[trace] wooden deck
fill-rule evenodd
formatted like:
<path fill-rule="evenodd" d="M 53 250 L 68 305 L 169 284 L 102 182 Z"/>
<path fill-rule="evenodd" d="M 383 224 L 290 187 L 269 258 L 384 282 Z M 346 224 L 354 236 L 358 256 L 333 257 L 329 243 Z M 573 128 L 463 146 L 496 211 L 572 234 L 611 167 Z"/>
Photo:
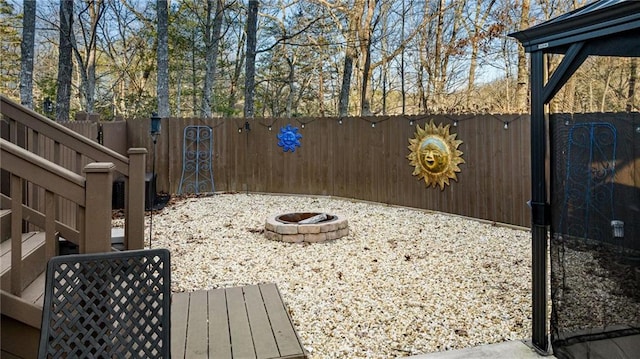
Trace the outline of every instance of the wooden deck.
<path fill-rule="evenodd" d="M 237 359 L 252 358 L 256 359 L 279 358 L 307 358 L 304 350 L 276 285 L 272 283 L 264 284 L 173 294 L 171 314 L 171 350 L 172 358 L 212 358 L 219 359 L 232 358 Z"/>

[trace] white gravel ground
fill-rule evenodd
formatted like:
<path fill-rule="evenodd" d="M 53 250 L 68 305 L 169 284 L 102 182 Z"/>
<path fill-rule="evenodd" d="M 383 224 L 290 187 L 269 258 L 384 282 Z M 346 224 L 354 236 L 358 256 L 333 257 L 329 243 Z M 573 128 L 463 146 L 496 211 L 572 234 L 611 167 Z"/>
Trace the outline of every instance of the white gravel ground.
<path fill-rule="evenodd" d="M 165 247 L 171 250 L 173 291 L 177 292 L 269 282 L 277 283 L 304 345 L 312 358 L 391 358 L 461 348 L 530 337 L 530 231 L 499 226 L 450 215 L 419 210 L 333 198 L 265 195 L 261 194 L 220 194 L 215 196 L 177 200 L 153 216 L 153 247 Z M 267 240 L 263 234 L 265 218 L 271 213 L 312 212 L 342 213 L 349 219 L 350 235 L 328 243 L 294 244 Z"/>

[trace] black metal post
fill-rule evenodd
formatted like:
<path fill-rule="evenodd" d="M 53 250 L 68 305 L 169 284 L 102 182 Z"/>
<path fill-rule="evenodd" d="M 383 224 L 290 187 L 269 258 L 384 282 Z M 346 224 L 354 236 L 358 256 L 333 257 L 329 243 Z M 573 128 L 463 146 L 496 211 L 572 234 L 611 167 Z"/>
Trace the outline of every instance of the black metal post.
<path fill-rule="evenodd" d="M 148 193 L 150 197 L 150 216 L 149 237 L 149 248 L 152 248 L 152 236 L 153 218 L 153 214 L 155 198 L 155 167 L 156 149 L 157 137 L 152 135 L 153 139 L 153 147 L 152 166 L 152 176 L 151 181 L 149 184 L 150 189 L 154 192 L 152 194 Z"/>
<path fill-rule="evenodd" d="M 546 147 L 545 119 L 544 110 L 545 101 L 543 97 L 544 87 L 544 53 L 540 51 L 531 52 L 531 145 L 532 209 L 532 342 L 536 349 L 544 353 L 548 353 L 547 288 L 547 239 L 548 209 L 546 187 L 546 171 L 545 167 Z"/>
<path fill-rule="evenodd" d="M 100 122 L 98 125 L 97 142 L 101 145 L 105 144 L 104 143 L 104 137 L 103 126 Z"/>
<path fill-rule="evenodd" d="M 156 175 L 155 171 L 156 161 L 157 140 L 161 130 L 161 118 L 154 112 L 151 117 L 150 129 L 150 133 L 153 143 L 152 170 L 152 176 L 149 185 L 149 189 L 154 193 L 149 193 L 149 191 L 146 192 L 150 197 L 150 215 L 149 238 L 149 248 L 152 248 L 152 236 L 153 218 L 153 214 L 156 191 L 155 185 L 156 181 Z"/>
<path fill-rule="evenodd" d="M 53 112 L 53 104 L 48 96 L 44 100 L 43 105 L 43 109 L 45 114 L 48 118 L 50 117 L 52 112 Z"/>

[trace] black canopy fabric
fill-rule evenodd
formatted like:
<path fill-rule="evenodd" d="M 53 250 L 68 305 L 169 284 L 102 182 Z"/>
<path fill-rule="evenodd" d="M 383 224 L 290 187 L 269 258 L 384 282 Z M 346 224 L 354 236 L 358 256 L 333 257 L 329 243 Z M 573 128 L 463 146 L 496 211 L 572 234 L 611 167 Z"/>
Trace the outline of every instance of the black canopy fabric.
<path fill-rule="evenodd" d="M 640 1 L 600 0 L 509 36 L 520 41 L 530 55 L 531 67 L 530 79 L 531 93 L 532 239 L 532 323 L 532 343 L 541 352 L 550 352 L 548 337 L 550 332 L 554 351 L 559 358 L 640 358 L 640 312 L 636 309 L 639 302 L 640 255 L 636 252 L 640 228 L 640 183 L 624 183 L 627 188 L 624 195 L 614 190 L 610 191 L 610 200 L 616 204 L 616 208 L 625 208 L 627 232 L 623 242 L 593 238 L 593 231 L 577 236 L 568 214 L 577 214 L 576 208 L 563 208 L 563 204 L 574 205 L 572 201 L 564 199 L 562 194 L 576 194 L 590 203 L 585 208 L 593 207 L 590 198 L 601 195 L 588 186 L 567 187 L 581 181 L 594 182 L 588 174 L 578 181 L 569 162 L 578 159 L 576 150 L 569 156 L 564 155 L 570 150 L 571 134 L 586 129 L 592 134 L 608 128 L 605 133 L 613 138 L 596 165 L 610 170 L 604 178 L 598 178 L 598 184 L 610 188 L 620 188 L 615 171 L 616 160 L 614 147 L 633 154 L 631 160 L 637 162 L 640 139 L 640 116 L 636 113 L 610 119 L 599 117 L 597 121 L 574 123 L 565 120 L 562 127 L 553 116 L 546 124 L 545 106 L 590 55 L 628 57 L 640 57 Z M 580 303 L 575 295 L 578 289 L 604 290 L 593 283 L 579 284 L 594 278 L 591 273 L 582 273 L 570 270 L 573 264 L 566 254 L 586 251 L 593 259 L 594 270 L 603 278 L 614 284 L 608 289 L 618 292 L 631 300 L 623 309 L 621 302 L 612 303 L 606 296 L 592 296 L 590 300 L 575 306 L 567 313 L 567 302 Z M 547 327 L 547 248 L 551 249 L 551 293 L 553 305 L 551 328 Z M 561 62 L 545 83 L 544 54 L 565 54 Z M 582 304 L 599 308 L 591 320 L 582 318 L 578 328 L 569 325 L 578 310 L 585 309 Z M 597 233 L 612 233 L 607 221 L 615 219 L 613 210 L 599 221 L 608 225 Z M 576 170 L 583 174 L 593 170 L 594 162 L 587 157 L 586 162 Z M 586 149 L 599 148 L 598 138 L 592 137 L 586 144 Z M 547 153 L 547 142 L 551 143 L 551 160 L 548 174 L 546 169 Z M 548 227 L 551 229 L 551 244 L 547 247 Z M 551 190 L 547 191 L 547 178 L 551 178 Z"/>

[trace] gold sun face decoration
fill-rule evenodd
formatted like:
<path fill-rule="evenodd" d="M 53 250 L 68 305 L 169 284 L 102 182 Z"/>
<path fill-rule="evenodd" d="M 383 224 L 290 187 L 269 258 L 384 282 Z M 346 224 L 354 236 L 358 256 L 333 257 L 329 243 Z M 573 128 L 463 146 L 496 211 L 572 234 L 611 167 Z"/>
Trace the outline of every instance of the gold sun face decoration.
<path fill-rule="evenodd" d="M 443 126 L 442 124 L 435 126 L 432 119 L 429 124 L 425 124 L 424 130 L 418 125 L 413 139 L 409 139 L 409 144 L 408 149 L 412 152 L 406 157 L 410 160 L 410 164 L 415 167 L 413 175 L 425 181 L 427 187 L 438 185 L 442 191 L 446 185 L 449 185 L 449 179 L 453 179 L 457 181 L 457 177 L 456 173 L 461 171 L 458 165 L 465 162 L 461 157 L 463 153 L 457 149 L 463 141 L 455 139 L 457 134 L 449 134 L 449 125 Z"/>

